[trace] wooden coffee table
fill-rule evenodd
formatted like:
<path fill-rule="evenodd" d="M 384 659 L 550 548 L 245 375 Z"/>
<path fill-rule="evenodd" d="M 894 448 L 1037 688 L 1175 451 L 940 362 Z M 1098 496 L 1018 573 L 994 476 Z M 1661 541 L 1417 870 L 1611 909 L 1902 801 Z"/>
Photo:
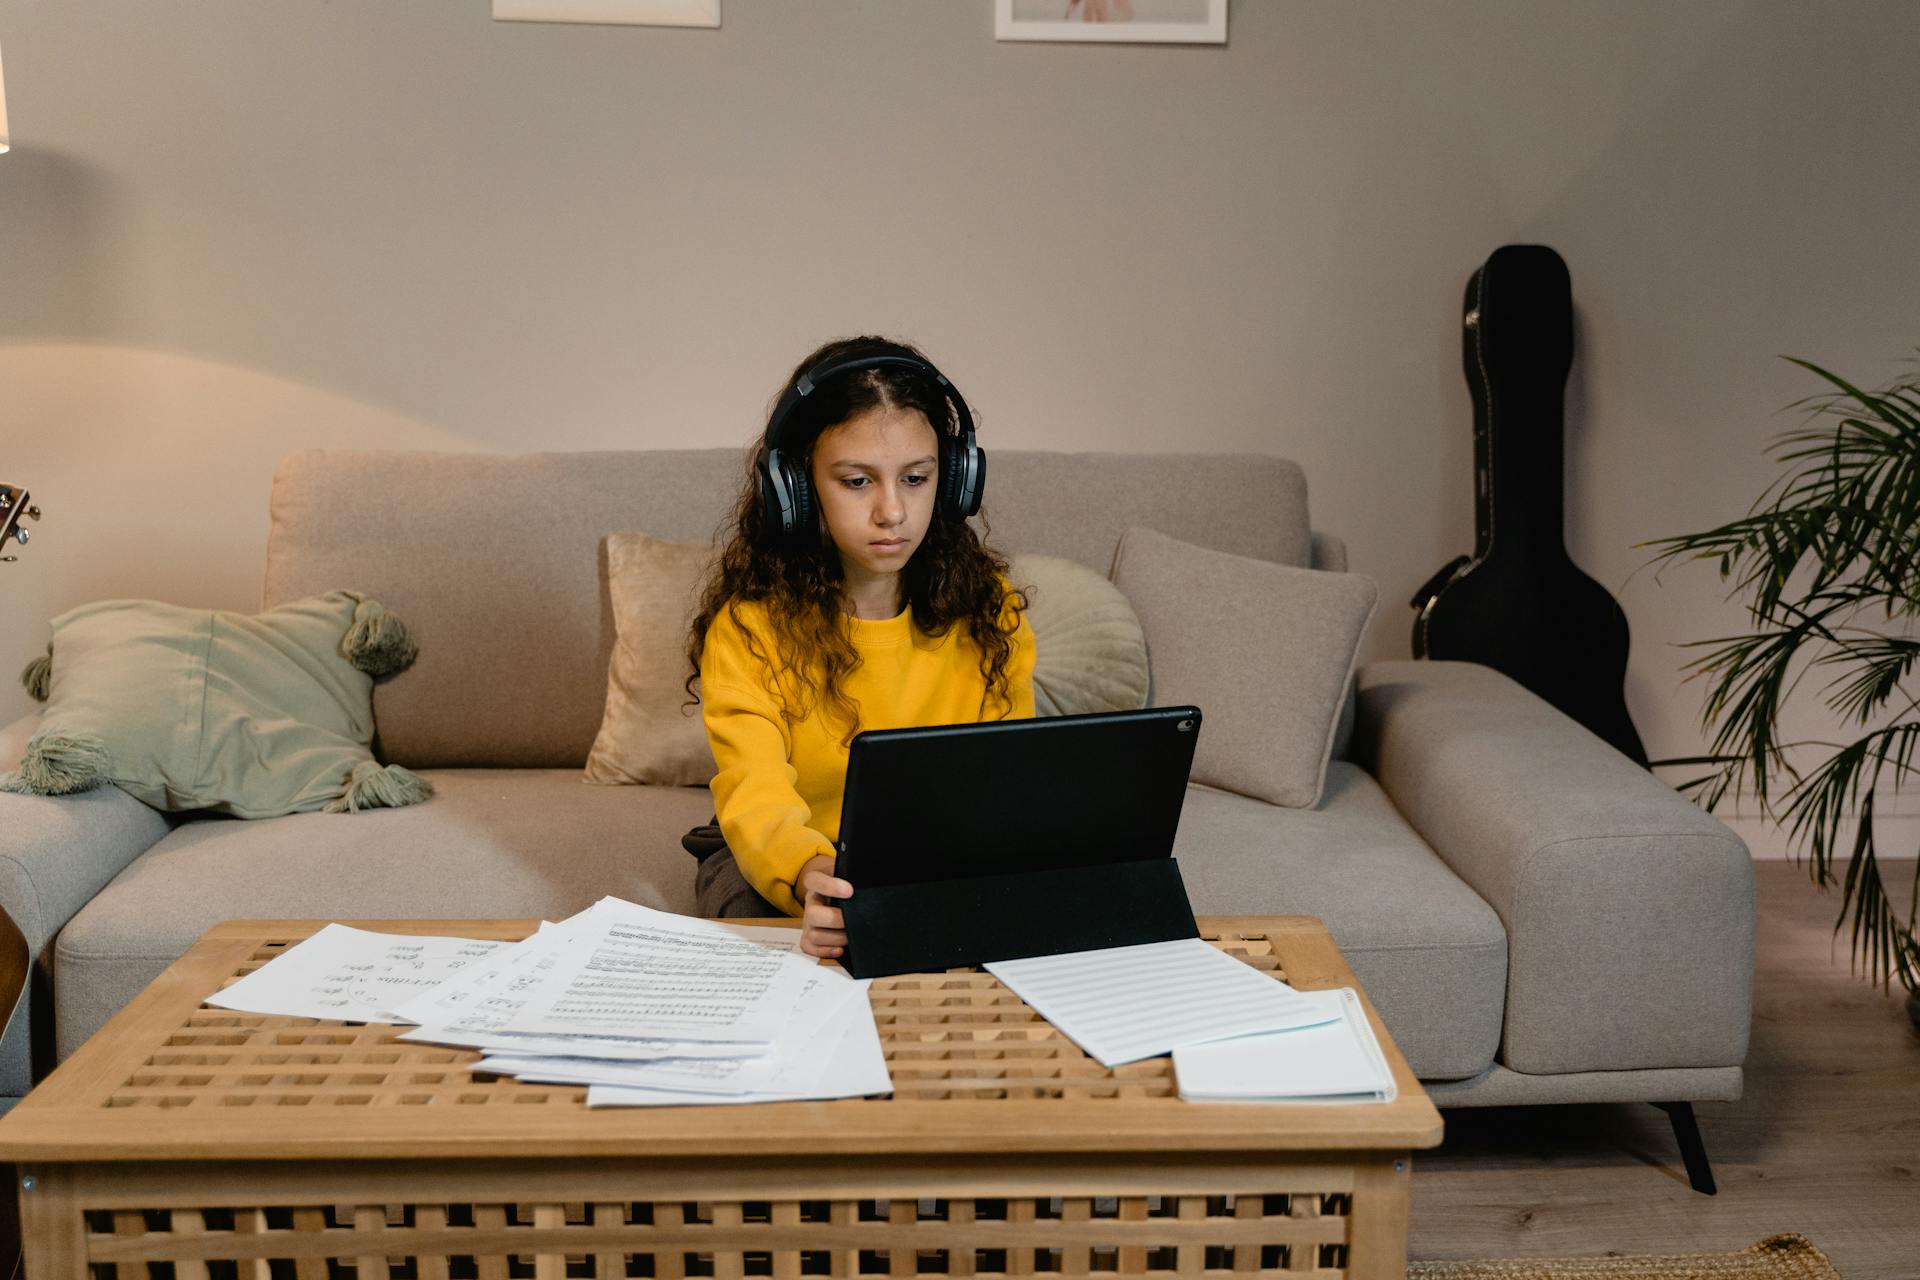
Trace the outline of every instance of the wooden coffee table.
<path fill-rule="evenodd" d="M 1401 1094 L 1389 1105 L 1230 1105 L 1181 1102 L 1166 1057 L 1108 1070 L 1094 1063 L 989 975 L 974 969 L 876 980 L 869 993 L 897 1089 L 892 1099 L 588 1112 L 582 1090 L 469 1074 L 477 1053 L 395 1041 L 393 1027 L 244 1014 L 202 1007 L 201 999 L 321 927 L 318 920 L 219 924 L 0 1122 L 0 1160 L 16 1162 L 29 1278 L 150 1275 L 149 1263 L 172 1262 L 175 1277 L 573 1277 L 922 1276 L 1256 1273 L 1399 1279 L 1404 1275 L 1411 1151 L 1439 1143 L 1442 1122 L 1368 1005 Z M 1320 922 L 1307 918 L 1207 917 L 1199 922 L 1209 942 L 1304 989 L 1357 984 Z M 366 929 L 512 939 L 531 933 L 535 921 L 356 921 Z"/>

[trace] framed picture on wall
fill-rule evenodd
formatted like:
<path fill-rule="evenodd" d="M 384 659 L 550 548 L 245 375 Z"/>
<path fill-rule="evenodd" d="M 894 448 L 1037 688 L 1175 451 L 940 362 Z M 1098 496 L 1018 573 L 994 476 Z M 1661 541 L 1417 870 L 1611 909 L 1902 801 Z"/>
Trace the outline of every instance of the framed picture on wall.
<path fill-rule="evenodd" d="M 655 25 L 718 28 L 721 24 L 720 12 L 721 0 L 493 0 L 493 17 L 497 21 L 557 22 L 636 25 Z"/>
<path fill-rule="evenodd" d="M 1159 43 L 1225 43 L 1227 39 L 1227 0 L 996 0 L 995 36 L 1002 40 L 1149 42 Z"/>

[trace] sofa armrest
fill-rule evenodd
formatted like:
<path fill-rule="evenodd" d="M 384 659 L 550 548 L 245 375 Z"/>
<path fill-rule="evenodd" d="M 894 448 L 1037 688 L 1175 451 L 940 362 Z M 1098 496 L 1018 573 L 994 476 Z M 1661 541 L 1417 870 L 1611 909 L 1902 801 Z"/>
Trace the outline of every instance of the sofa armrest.
<path fill-rule="evenodd" d="M 1508 934 L 1509 958 L 1501 1060 L 1512 1070 L 1529 1073 L 1739 1065 L 1746 1053 L 1751 1007 L 1754 919 L 1752 864 L 1745 844 L 1724 825 L 1542 699 L 1492 668 L 1463 662 L 1393 661 L 1368 664 L 1360 673 L 1353 755 L 1442 859 L 1496 910 Z"/>
<path fill-rule="evenodd" d="M 50 1028 L 51 1018 L 32 1009 L 35 999 L 46 999 L 45 966 L 54 936 L 103 886 L 171 829 L 166 817 L 112 785 L 72 796 L 48 797 L 0 793 L 0 904 L 23 933 L 36 966 L 25 1002 L 0 1044 L 0 1096 L 22 1095 L 31 1084 L 31 1064 L 52 1065 L 51 1035 L 31 1036 L 34 1023 Z M 0 729 L 0 772 L 12 771 L 40 719 L 36 713 Z"/>

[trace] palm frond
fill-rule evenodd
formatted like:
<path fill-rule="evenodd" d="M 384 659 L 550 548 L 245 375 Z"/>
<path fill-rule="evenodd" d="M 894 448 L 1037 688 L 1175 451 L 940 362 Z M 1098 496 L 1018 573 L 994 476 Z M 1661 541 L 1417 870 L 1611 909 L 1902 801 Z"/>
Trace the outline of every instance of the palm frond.
<path fill-rule="evenodd" d="M 1903 637 L 1873 635 L 1858 642 L 1847 650 L 1822 655 L 1814 660 L 1817 665 L 1850 665 L 1850 671 L 1830 682 L 1827 688 L 1836 692 L 1826 701 L 1832 709 L 1862 724 L 1884 709 L 1899 691 L 1920 658 L 1920 641 Z"/>
<path fill-rule="evenodd" d="M 1920 694 L 1914 688 L 1920 641 L 1862 624 L 1869 613 L 1890 622 L 1920 615 L 1920 381 L 1912 377 L 1872 392 L 1806 360 L 1791 359 L 1829 387 L 1790 406 L 1808 413 L 1806 424 L 1778 435 L 1770 448 L 1784 469 L 1742 517 L 1708 530 L 1644 542 L 1654 565 L 1700 560 L 1712 562 L 1753 623 L 1749 632 L 1688 643 L 1706 652 L 1682 665 L 1688 679 L 1706 681 L 1701 725 L 1712 732 L 1708 754 L 1654 762 L 1658 765 L 1708 766 L 1711 770 L 1677 785 L 1708 809 L 1750 787 L 1764 815 L 1784 828 L 1815 883 L 1833 884 L 1836 863 L 1845 862 L 1837 932 L 1851 924 L 1852 960 L 1883 986 L 1896 977 L 1909 989 L 1920 988 L 1920 952 L 1913 933 L 1920 906 L 1918 883 L 1901 920 L 1881 879 L 1875 824 L 1876 800 L 1883 785 L 1897 790 L 1920 774 L 1913 762 L 1920 745 Z M 1811 676 L 1826 708 L 1860 727 L 1893 717 L 1848 742 L 1820 744 L 1829 754 L 1811 765 L 1791 753 L 1810 744 L 1780 741 L 1780 716 Z"/>

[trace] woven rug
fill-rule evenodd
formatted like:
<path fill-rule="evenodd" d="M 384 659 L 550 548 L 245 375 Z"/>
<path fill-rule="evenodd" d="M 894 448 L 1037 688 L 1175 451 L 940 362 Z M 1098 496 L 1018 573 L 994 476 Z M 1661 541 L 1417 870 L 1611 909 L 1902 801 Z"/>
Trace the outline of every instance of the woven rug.
<path fill-rule="evenodd" d="M 1617 1256 L 1550 1259 L 1517 1259 L 1411 1263 L 1407 1271 L 1408 1280 L 1842 1280 L 1830 1262 L 1808 1239 L 1795 1233 L 1769 1236 L 1738 1252 L 1658 1256 Z"/>

